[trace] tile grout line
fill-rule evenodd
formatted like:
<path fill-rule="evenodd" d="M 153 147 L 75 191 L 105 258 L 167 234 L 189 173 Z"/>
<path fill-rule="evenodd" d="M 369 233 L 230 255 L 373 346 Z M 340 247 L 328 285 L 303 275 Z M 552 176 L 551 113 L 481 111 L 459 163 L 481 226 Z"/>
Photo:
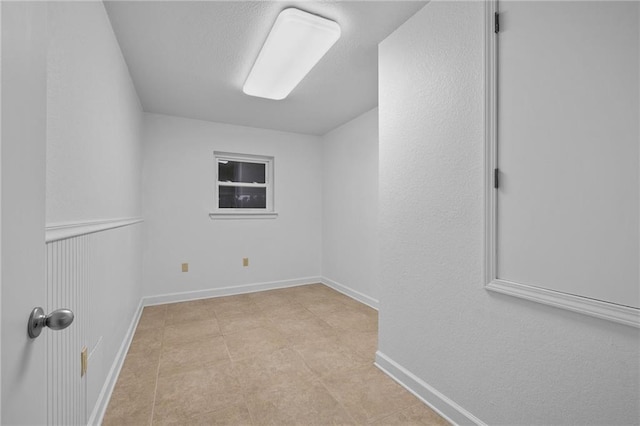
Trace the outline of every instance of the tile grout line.
<path fill-rule="evenodd" d="M 296 349 L 292 346 L 291 348 L 300 358 L 318 382 L 327 392 L 339 406 L 343 409 L 346 414 L 355 424 L 359 424 L 353 417 L 349 411 L 335 395 L 331 391 L 326 385 L 322 379 L 322 377 L 318 374 L 311 368 L 302 354 Z"/>
<path fill-rule="evenodd" d="M 332 398 L 337 408 L 339 407 L 352 424 L 369 424 L 383 420 L 388 417 L 399 416 L 408 419 L 405 411 L 415 406 L 421 406 L 420 401 L 402 408 L 396 407 L 394 411 L 369 418 L 366 415 L 362 423 L 357 420 L 341 399 L 332 392 L 326 382 L 326 378 L 320 373 L 323 369 L 318 372 L 311 368 L 313 357 L 309 360 L 303 356 L 304 348 L 298 344 L 297 335 L 305 333 L 305 329 L 301 330 L 296 327 L 290 330 L 287 326 L 289 318 L 279 314 L 280 310 L 278 308 L 284 305 L 293 311 L 292 316 L 299 319 L 299 315 L 304 314 L 303 318 L 313 319 L 326 327 L 326 333 L 314 326 L 308 331 L 319 338 L 335 336 L 338 344 L 344 348 L 346 356 L 350 354 L 357 356 L 358 360 L 363 359 L 362 366 L 374 364 L 370 359 L 370 351 L 364 350 L 371 346 L 367 335 L 378 330 L 352 330 L 363 335 L 362 341 L 358 337 L 358 342 L 363 342 L 355 347 L 342 340 L 350 338 L 348 330 L 343 329 L 339 323 L 335 326 L 324 320 L 323 312 L 327 310 L 323 304 L 317 312 L 313 311 L 313 296 L 323 300 L 328 297 L 327 305 L 335 300 L 323 292 L 312 290 L 309 295 L 304 292 L 292 292 L 278 293 L 284 296 L 279 304 L 277 298 L 269 299 L 249 298 L 247 306 L 251 311 L 245 314 L 252 316 L 257 316 L 261 318 L 258 322 L 268 329 L 274 330 L 283 338 L 282 345 L 277 350 L 288 349 L 299 359 L 310 374 L 311 383 L 318 385 Z M 237 370 L 233 367 L 244 358 L 237 360 L 232 358 L 227 339 L 228 335 L 223 333 L 220 320 L 219 312 L 224 314 L 226 308 L 215 309 L 216 304 L 210 304 L 209 308 L 210 312 L 207 316 L 215 320 L 224 348 L 224 352 L 231 364 L 233 377 L 239 386 L 239 395 L 242 399 L 242 405 L 238 404 L 238 408 L 245 410 L 251 424 L 256 426 L 258 412 L 251 410 L 248 397 L 250 388 L 245 387 L 240 380 Z M 159 375 L 163 352 L 167 346 L 164 339 L 167 335 L 168 319 L 170 310 L 166 307 L 172 304 L 166 304 L 162 322 L 162 328 L 157 367 L 155 377 L 155 382 L 150 422 L 151 426 L 158 423 L 154 419 L 159 387 Z M 356 313 L 361 311 L 354 304 L 344 303 L 339 297 L 335 301 L 345 309 Z M 340 312 L 341 308 L 336 310 L 330 309 L 324 313 Z M 280 332 L 280 326 L 286 327 L 287 333 Z M 245 329 L 233 331 L 230 335 L 243 332 Z M 347 372 L 355 371 L 349 366 Z M 349 317 L 348 323 L 356 319 Z M 249 323 L 241 327 L 254 325 Z M 267 313 L 273 312 L 275 317 Z M 331 292 L 336 291 L 327 287 Z M 266 303 L 259 303 L 262 299 Z M 358 413 L 357 409 L 354 413 Z"/>
<path fill-rule="evenodd" d="M 223 334 L 219 319 L 218 320 L 218 315 L 215 310 L 215 308 L 212 308 L 213 314 L 216 320 L 217 325 L 221 336 L 222 336 L 225 347 L 226 352 L 232 367 L 232 371 L 235 377 L 235 373 L 233 367 L 234 361 L 231 356 L 226 340 L 225 335 Z M 249 415 L 250 420 L 252 425 L 256 424 L 254 417 L 251 411 L 248 406 L 245 395 L 244 389 L 241 383 L 238 381 L 238 384 L 241 391 L 241 395 L 243 402 L 243 404 Z M 238 379 L 236 375 L 236 381 Z"/>
<path fill-rule="evenodd" d="M 256 420 L 247 402 L 246 393 L 243 385 L 239 382 L 243 403 L 249 415 L 250 420 L 252 425 L 257 425 Z M 223 339 L 230 361 L 232 365 L 232 371 L 233 367 L 234 361 L 231 356 L 230 352 L 226 343 L 226 339 Z M 251 303 L 255 305 L 260 313 L 265 314 L 262 310 L 259 305 L 258 305 L 252 301 Z M 214 315 L 218 316 L 217 315 L 214 310 Z M 222 334 L 222 329 L 221 332 Z"/>
<path fill-rule="evenodd" d="M 304 363 L 307 367 L 317 379 L 320 384 L 334 400 L 343 410 L 346 414 L 355 424 L 360 424 L 351 414 L 347 408 L 343 404 L 340 399 L 335 396 L 327 386 L 321 376 L 314 371 L 308 364 L 306 360 L 302 354 L 294 347 L 291 348 L 300 356 Z M 325 321 L 317 314 L 310 310 L 306 306 L 300 305 L 306 310 L 312 314 L 315 317 L 320 320 L 328 326 L 337 334 L 341 331 Z"/>
<path fill-rule="evenodd" d="M 167 308 L 165 308 L 165 312 L 164 314 L 162 332 L 160 348 L 160 352 L 158 360 L 158 365 L 156 370 L 156 374 L 153 400 L 151 414 L 151 420 L 150 424 L 153 426 L 154 420 L 155 409 L 157 393 L 159 378 L 159 374 L 162 357 L 162 353 L 164 345 L 164 339 L 166 324 Z"/>

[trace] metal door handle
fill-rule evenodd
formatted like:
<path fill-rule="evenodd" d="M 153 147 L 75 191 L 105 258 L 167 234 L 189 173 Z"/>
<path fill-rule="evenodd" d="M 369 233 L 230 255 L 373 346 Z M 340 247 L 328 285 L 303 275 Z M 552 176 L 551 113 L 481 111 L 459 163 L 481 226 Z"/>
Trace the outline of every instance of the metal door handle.
<path fill-rule="evenodd" d="M 53 330 L 61 330 L 67 328 L 74 321 L 74 315 L 72 311 L 68 309 L 59 309 L 54 311 L 48 315 L 44 315 L 44 310 L 40 307 L 35 307 L 31 313 L 28 323 L 28 334 L 30 338 L 34 338 L 38 337 L 45 326 L 50 328 Z"/>

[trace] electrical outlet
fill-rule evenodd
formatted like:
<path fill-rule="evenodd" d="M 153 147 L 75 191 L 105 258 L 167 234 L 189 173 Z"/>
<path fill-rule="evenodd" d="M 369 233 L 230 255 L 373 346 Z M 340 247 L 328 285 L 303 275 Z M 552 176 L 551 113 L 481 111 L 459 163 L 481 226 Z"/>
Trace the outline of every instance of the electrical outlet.
<path fill-rule="evenodd" d="M 189 270 L 189 264 L 187 263 L 182 263 L 182 272 L 188 272 Z"/>
<path fill-rule="evenodd" d="M 81 377 L 82 377 L 87 373 L 88 363 L 88 353 L 87 348 L 86 346 L 82 348 L 81 355 Z"/>
<path fill-rule="evenodd" d="M 243 258 L 243 267 L 248 267 L 249 265 L 249 258 L 245 258 L 247 257 Z"/>

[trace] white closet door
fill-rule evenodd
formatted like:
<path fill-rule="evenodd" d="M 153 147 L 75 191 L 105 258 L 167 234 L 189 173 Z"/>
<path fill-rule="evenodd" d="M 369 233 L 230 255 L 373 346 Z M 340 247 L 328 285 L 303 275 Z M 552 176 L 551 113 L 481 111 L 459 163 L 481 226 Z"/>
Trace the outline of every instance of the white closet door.
<path fill-rule="evenodd" d="M 497 212 L 497 278 L 632 307 L 640 307 L 639 248 L 639 162 L 639 96 L 639 29 L 640 15 L 638 2 L 587 1 L 583 2 L 512 2 L 499 2 L 501 26 L 498 38 L 498 165 L 501 170 Z"/>

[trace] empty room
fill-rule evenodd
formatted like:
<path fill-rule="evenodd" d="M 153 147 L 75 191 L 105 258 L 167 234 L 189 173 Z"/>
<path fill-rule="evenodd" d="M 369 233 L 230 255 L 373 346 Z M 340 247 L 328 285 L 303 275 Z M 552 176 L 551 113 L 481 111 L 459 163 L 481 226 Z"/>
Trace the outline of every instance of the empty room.
<path fill-rule="evenodd" d="M 640 1 L 313 1 L 13 1 L 0 0 L 0 425 L 640 425 Z"/>

